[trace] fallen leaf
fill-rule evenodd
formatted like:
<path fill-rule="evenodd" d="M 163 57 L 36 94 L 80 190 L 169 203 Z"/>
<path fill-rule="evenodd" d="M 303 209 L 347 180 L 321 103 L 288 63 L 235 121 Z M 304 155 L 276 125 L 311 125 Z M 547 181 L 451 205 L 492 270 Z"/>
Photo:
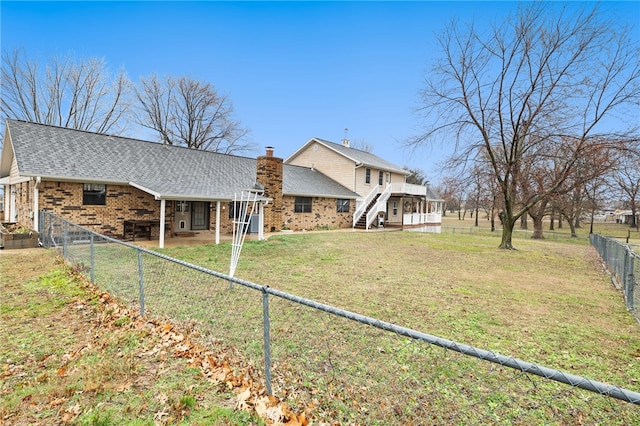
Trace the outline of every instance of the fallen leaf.
<path fill-rule="evenodd" d="M 58 406 L 59 405 L 63 404 L 66 400 L 66 398 L 59 398 L 50 402 L 50 407 Z"/>

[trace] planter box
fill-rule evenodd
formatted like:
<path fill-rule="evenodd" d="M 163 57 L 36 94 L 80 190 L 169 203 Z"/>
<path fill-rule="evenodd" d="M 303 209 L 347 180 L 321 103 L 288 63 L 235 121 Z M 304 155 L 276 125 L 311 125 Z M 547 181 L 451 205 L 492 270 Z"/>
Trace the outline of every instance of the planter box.
<path fill-rule="evenodd" d="M 23 232 L 10 232 L 11 226 L 15 224 L 5 223 L 7 224 L 0 224 L 0 248 L 5 249 L 10 249 L 31 248 L 38 247 L 39 233 L 35 231 Z"/>

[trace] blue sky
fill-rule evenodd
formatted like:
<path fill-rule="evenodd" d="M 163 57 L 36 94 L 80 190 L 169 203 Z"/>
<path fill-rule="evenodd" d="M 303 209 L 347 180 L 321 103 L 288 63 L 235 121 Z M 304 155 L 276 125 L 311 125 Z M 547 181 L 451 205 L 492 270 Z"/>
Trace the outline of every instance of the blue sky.
<path fill-rule="evenodd" d="M 429 68 L 440 53 L 435 41 L 436 34 L 454 17 L 464 22 L 497 22 L 517 7 L 517 2 L 224 2 L 207 1 L 189 2 L 38 2 L 1 0 L 1 52 L 22 48 L 30 58 L 37 57 L 43 64 L 50 55 L 71 54 L 81 57 L 103 57 L 113 72 L 123 66 L 133 81 L 150 74 L 184 76 L 211 83 L 221 92 L 229 96 L 234 106 L 236 118 L 251 130 L 251 139 L 259 148 L 255 155 L 262 154 L 264 146 L 274 146 L 276 155 L 286 158 L 313 136 L 340 143 L 347 127 L 350 141 L 371 145 L 374 153 L 398 165 L 425 170 L 431 179 L 438 180 L 433 168 L 450 152 L 446 142 L 436 149 L 412 153 L 402 149 L 399 142 L 416 134 L 423 125 L 415 111 L 419 101 L 418 92 Z M 640 24 L 640 1 L 605 2 L 606 8 L 622 22 Z M 144 137 L 132 130 L 127 136 Z"/>

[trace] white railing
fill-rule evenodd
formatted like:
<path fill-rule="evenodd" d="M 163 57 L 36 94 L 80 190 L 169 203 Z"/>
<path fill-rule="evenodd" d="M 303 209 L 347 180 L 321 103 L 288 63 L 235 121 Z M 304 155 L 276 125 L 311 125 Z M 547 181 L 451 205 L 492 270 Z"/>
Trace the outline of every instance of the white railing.
<path fill-rule="evenodd" d="M 385 189 L 381 194 L 376 203 L 370 210 L 367 214 L 366 219 L 366 229 L 368 230 L 380 211 L 386 211 L 386 204 L 392 192 L 391 185 L 388 185 Z"/>
<path fill-rule="evenodd" d="M 375 198 L 379 191 L 379 187 L 377 184 L 372 190 L 365 198 L 362 203 L 356 210 L 353 216 L 353 228 L 356 224 L 360 218 L 366 211 L 367 207 L 371 201 Z"/>
<path fill-rule="evenodd" d="M 393 183 L 390 185 L 392 188 L 392 193 L 398 193 L 419 196 L 426 196 L 427 192 L 426 193 L 427 187 L 420 185 L 405 183 Z"/>
<path fill-rule="evenodd" d="M 403 225 L 417 225 L 433 223 L 441 223 L 441 214 L 437 213 L 408 213 L 403 215 Z"/>

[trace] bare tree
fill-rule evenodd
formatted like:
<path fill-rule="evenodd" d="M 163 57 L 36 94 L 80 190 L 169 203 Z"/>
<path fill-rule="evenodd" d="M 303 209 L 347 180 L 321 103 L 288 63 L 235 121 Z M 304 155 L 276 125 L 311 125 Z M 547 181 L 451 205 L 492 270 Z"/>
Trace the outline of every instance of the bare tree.
<path fill-rule="evenodd" d="M 402 168 L 411 174 L 406 178 L 406 183 L 424 186 L 428 186 L 429 180 L 425 171 L 419 168 L 411 168 L 406 166 Z"/>
<path fill-rule="evenodd" d="M 463 196 L 465 189 L 465 184 L 459 175 L 452 173 L 452 174 L 443 178 L 440 185 L 435 190 L 441 195 L 444 200 L 443 215 L 446 215 L 446 210 L 448 207 L 451 212 L 458 211 L 458 219 L 462 221 L 462 216 Z"/>
<path fill-rule="evenodd" d="M 552 155 L 546 154 L 537 158 L 535 163 L 530 165 L 528 173 L 523 176 L 523 181 L 527 181 L 527 198 L 524 202 L 529 203 L 529 199 L 537 199 L 537 201 L 529 206 L 528 213 L 533 220 L 534 228 L 532 238 L 543 239 L 543 218 L 549 214 L 549 206 L 553 205 L 553 201 L 577 189 L 583 188 L 586 184 L 594 181 L 608 174 L 619 161 L 621 150 L 618 148 L 624 144 L 611 143 L 607 141 L 600 141 L 593 138 L 584 144 L 587 148 L 576 158 L 570 170 L 566 170 L 564 161 L 574 156 L 573 150 L 577 148 L 571 144 L 571 140 L 566 141 L 558 147 L 551 145 L 546 148 L 550 151 L 554 151 Z M 584 142 L 580 140 L 572 139 L 575 146 Z M 551 192 L 546 189 L 550 186 L 554 186 L 555 190 Z M 573 236 L 575 236 L 575 229 L 572 225 Z M 562 149 L 570 151 L 563 154 Z M 575 197 L 580 194 L 574 192 Z M 538 194 L 547 194 L 542 196 Z"/>
<path fill-rule="evenodd" d="M 123 69 L 113 77 L 108 72 L 104 59 L 94 58 L 76 60 L 69 56 L 50 58 L 45 67 L 41 68 L 36 60 L 31 60 L 21 51 L 17 50 L 3 55 L 2 62 L 0 111 L 4 117 L 101 133 L 120 133 L 126 128 L 128 121 L 127 115 L 130 105 L 128 96 L 130 83 Z"/>
<path fill-rule="evenodd" d="M 136 95 L 140 104 L 137 121 L 141 126 L 151 129 L 158 133 L 159 140 L 167 144 L 185 146 L 192 149 L 205 150 L 230 154 L 250 151 L 254 150 L 254 145 L 245 141 L 248 131 L 242 127 L 239 122 L 233 119 L 233 106 L 227 96 L 221 96 L 211 84 L 184 77 L 168 77 L 161 82 L 156 75 L 141 79 Z"/>
<path fill-rule="evenodd" d="M 606 130 L 603 121 L 609 117 L 617 118 L 634 111 L 637 106 L 640 93 L 639 46 L 629 39 L 630 30 L 600 19 L 598 7 L 571 13 L 572 5 L 562 6 L 556 3 L 535 2 L 521 4 L 516 14 L 492 28 L 490 34 L 484 35 L 472 26 L 460 27 L 454 21 L 439 37 L 444 56 L 430 75 L 422 95 L 423 105 L 422 111 L 428 124 L 423 133 L 408 143 L 414 146 L 430 143 L 443 133 L 447 140 L 455 134 L 457 158 L 476 158 L 478 151 L 484 151 L 489 159 L 499 186 L 504 206 L 501 248 L 512 249 L 512 235 L 515 222 L 540 200 L 557 191 L 571 175 L 579 159 L 607 144 L 637 138 L 638 131 L 637 122 L 620 123 L 617 131 Z M 518 191 L 527 166 L 551 155 L 559 168 L 543 190 L 519 203 Z"/>
<path fill-rule="evenodd" d="M 351 141 L 350 143 L 350 147 L 356 149 L 369 153 L 373 153 L 374 149 L 374 146 L 366 141 L 365 139 L 358 139 L 360 140 Z"/>
<path fill-rule="evenodd" d="M 616 185 L 623 193 L 627 199 L 627 204 L 631 211 L 632 215 L 632 221 L 630 225 L 640 231 L 637 221 L 640 198 L 640 154 L 634 150 L 629 150 L 615 169 L 613 173 L 613 179 Z"/>

